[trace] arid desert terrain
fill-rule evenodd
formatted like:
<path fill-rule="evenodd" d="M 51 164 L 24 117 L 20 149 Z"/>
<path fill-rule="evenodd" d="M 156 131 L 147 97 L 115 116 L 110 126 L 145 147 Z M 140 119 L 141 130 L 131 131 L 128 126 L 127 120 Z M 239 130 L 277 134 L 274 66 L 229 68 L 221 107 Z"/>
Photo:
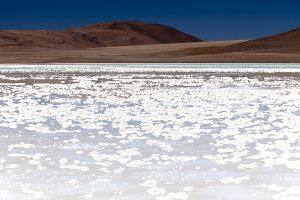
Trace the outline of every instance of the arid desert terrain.
<path fill-rule="evenodd" d="M 0 63 L 296 63 L 300 62 L 300 27 L 293 30 L 275 35 L 253 40 L 209 41 L 204 41 L 201 39 L 185 33 L 174 28 L 163 25 L 155 24 L 147 24 L 140 22 L 113 22 L 109 23 L 102 23 L 80 28 L 74 28 L 62 31 L 44 31 L 40 30 L 26 31 L 0 31 Z"/>

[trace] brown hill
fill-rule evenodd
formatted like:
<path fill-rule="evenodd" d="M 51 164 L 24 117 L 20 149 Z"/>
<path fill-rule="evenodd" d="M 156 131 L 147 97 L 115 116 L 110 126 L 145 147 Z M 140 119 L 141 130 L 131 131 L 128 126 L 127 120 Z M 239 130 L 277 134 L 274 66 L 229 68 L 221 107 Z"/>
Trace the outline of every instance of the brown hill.
<path fill-rule="evenodd" d="M 244 42 L 237 44 L 232 45 L 225 48 L 226 50 L 235 51 L 244 51 L 265 52 L 276 52 L 280 53 L 284 52 L 289 53 L 300 53 L 300 28 L 297 28 L 290 31 L 258 39 Z"/>
<path fill-rule="evenodd" d="M 300 54 L 300 28 L 297 28 L 290 31 L 266 37 L 260 38 L 261 39 L 250 40 L 243 42 L 223 47 L 207 48 L 198 48 L 194 49 L 193 54 L 196 55 L 214 54 L 231 53 L 237 53 L 241 52 L 246 53 L 279 53 Z"/>
<path fill-rule="evenodd" d="M 202 40 L 171 27 L 158 24 L 146 24 L 142 22 L 131 21 L 129 22 L 118 22 L 102 23 L 84 27 L 65 30 L 63 31 L 39 30 L 14 30 L 0 31 L 0 47 L 24 47 L 28 48 L 32 47 L 55 48 L 88 48 L 112 46 L 127 46 L 134 45 L 157 44 L 179 43 L 194 42 L 200 42 Z"/>

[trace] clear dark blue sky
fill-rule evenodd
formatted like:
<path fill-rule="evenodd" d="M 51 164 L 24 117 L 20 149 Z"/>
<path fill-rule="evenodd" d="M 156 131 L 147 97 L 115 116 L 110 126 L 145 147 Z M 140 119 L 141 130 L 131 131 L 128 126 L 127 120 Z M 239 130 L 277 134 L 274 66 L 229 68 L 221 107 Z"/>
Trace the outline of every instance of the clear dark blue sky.
<path fill-rule="evenodd" d="M 70 1 L 64 0 L 14 0 L 4 1 L 1 2 L 0 19 L 0 29 L 64 29 L 70 27 L 74 27 L 101 22 L 116 20 L 138 20 L 147 22 L 160 23 L 173 26 L 184 31 L 207 40 L 240 39 L 255 38 L 291 29 L 300 26 L 300 0 L 183 0 L 179 1 L 175 0 L 153 0 L 149 1 L 135 0 L 74 0 Z"/>

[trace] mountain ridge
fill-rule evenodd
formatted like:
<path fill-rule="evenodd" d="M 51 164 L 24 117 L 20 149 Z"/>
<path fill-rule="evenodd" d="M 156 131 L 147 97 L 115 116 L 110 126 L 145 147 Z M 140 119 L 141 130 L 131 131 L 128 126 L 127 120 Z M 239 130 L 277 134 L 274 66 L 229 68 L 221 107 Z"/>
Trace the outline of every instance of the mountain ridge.
<path fill-rule="evenodd" d="M 300 27 L 298 27 L 288 31 L 277 34 L 256 39 L 228 46 L 227 48 L 236 51 L 234 50 L 245 51 L 266 51 L 264 52 L 271 51 L 271 52 L 278 51 L 291 51 L 296 50 L 300 52 Z"/>
<path fill-rule="evenodd" d="M 66 30 L 59 31 L 49 30 L 4 30 L 0 31 L 0 47 L 23 47 L 28 48 L 32 47 L 53 48 L 90 48 L 103 47 L 128 46 L 154 44 L 186 43 L 189 42 L 199 42 L 204 41 L 198 38 L 171 27 L 159 24 L 148 24 L 138 21 L 119 21 L 114 22 L 108 22 L 95 24 L 77 28 L 70 28 Z"/>
<path fill-rule="evenodd" d="M 193 52 L 194 55 L 220 54 L 237 52 L 244 53 L 291 53 L 300 54 L 300 27 L 298 27 L 288 31 L 260 38 L 246 41 L 222 47 L 206 48 L 195 48 Z"/>

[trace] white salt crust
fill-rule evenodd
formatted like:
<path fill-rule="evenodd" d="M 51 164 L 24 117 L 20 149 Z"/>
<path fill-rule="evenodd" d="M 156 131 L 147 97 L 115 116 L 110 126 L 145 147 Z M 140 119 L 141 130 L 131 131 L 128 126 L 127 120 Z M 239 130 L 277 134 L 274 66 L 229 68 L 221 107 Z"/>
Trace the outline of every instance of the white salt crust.
<path fill-rule="evenodd" d="M 290 65 L 276 70 L 269 64 L 262 69 L 258 67 L 246 68 L 211 66 L 207 69 L 190 65 L 182 67 L 171 65 L 150 65 L 143 69 L 143 65 L 118 67 L 106 65 L 66 66 L 56 65 L 50 71 L 83 71 L 81 75 L 71 75 L 71 84 L 58 83 L 18 84 L 0 84 L 0 200 L 20 199 L 25 200 L 38 199 L 45 200 L 68 199 L 76 200 L 87 199 L 115 199 L 196 200 L 200 198 L 205 200 L 224 199 L 267 200 L 291 200 L 300 199 L 300 102 L 300 82 L 296 77 L 278 76 L 267 76 L 261 79 L 259 74 L 253 77 L 241 76 L 233 77 L 229 75 L 221 76 L 212 75 L 208 77 L 202 74 L 195 75 L 194 72 L 219 70 L 232 71 L 262 71 L 266 72 L 283 71 L 299 71 L 296 65 Z M 18 66 L 7 66 L 1 65 L 0 72 L 33 71 L 45 72 L 49 66 Z M 26 77 L 2 74 L 0 80 L 26 82 Z M 62 77 L 40 73 L 37 78 L 41 80 L 55 80 Z M 192 73 L 178 74 L 168 73 L 175 71 Z M 98 74 L 92 76 L 87 70 Z M 107 71 L 119 73 L 98 73 Z"/>

